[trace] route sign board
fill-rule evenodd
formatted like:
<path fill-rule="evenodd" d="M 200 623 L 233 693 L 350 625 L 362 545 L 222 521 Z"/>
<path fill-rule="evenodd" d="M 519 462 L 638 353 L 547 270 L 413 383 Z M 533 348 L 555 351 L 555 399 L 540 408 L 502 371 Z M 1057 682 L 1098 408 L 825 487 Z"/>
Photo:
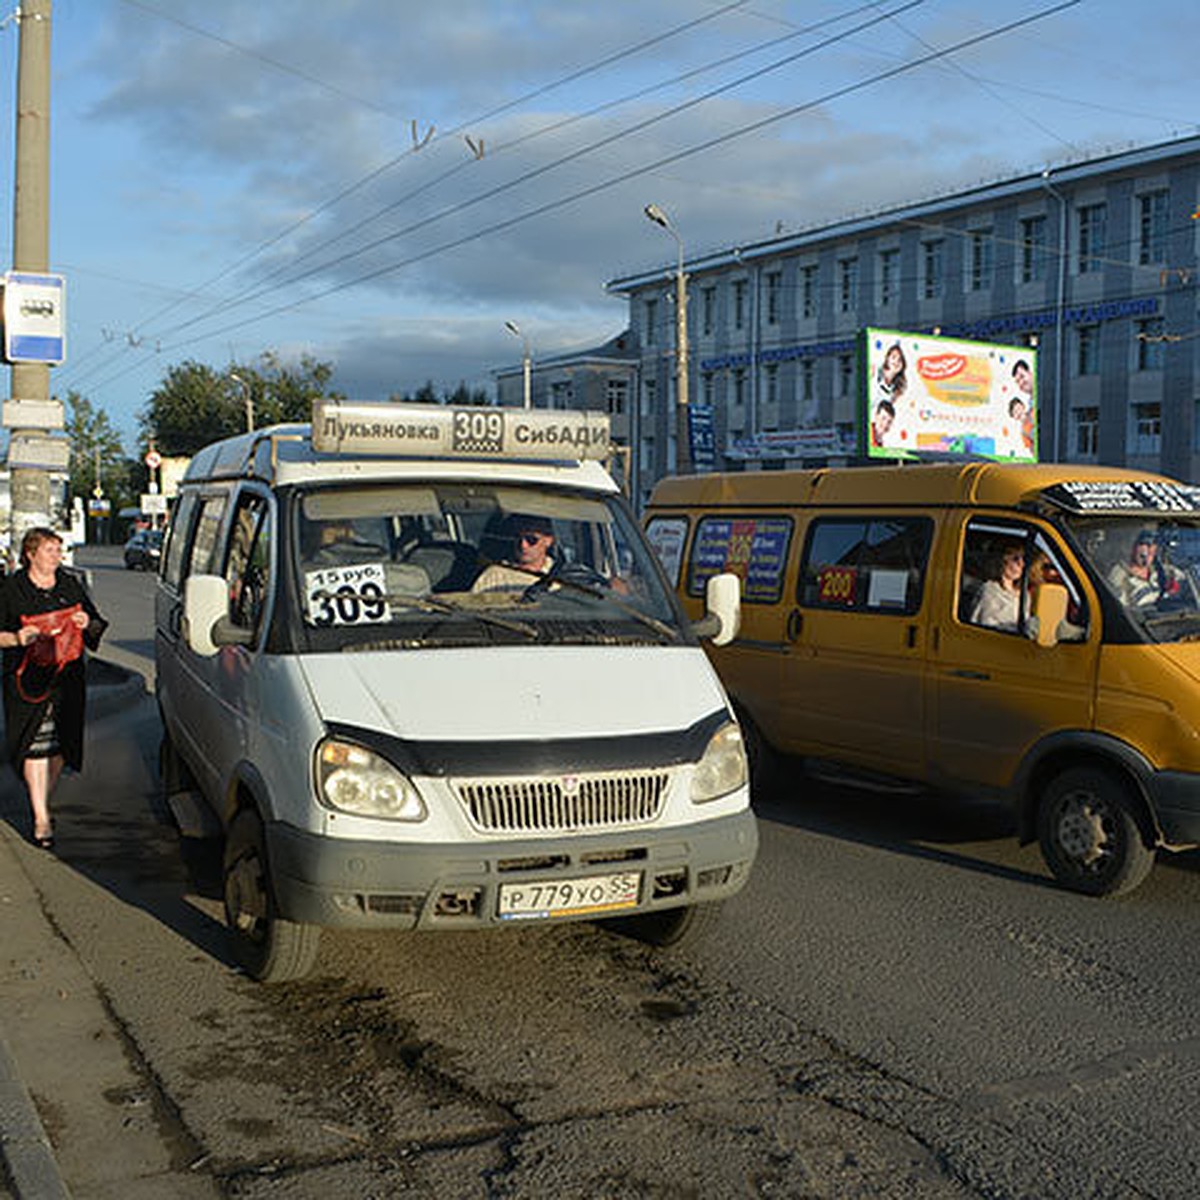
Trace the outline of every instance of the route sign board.
<path fill-rule="evenodd" d="M 4 356 L 8 363 L 38 363 L 56 365 L 65 360 L 65 281 L 62 276 L 10 271 L 4 275 Z"/>

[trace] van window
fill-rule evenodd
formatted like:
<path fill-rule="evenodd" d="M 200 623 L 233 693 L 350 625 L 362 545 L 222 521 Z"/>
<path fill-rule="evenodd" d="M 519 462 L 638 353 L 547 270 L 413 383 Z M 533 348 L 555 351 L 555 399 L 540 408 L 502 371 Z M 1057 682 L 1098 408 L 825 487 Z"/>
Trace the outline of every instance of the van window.
<path fill-rule="evenodd" d="M 801 569 L 797 599 L 802 606 L 875 613 L 912 614 L 920 608 L 933 527 L 929 518 L 870 517 L 818 519 L 812 523 Z"/>
<path fill-rule="evenodd" d="M 164 578 L 166 583 L 177 589 L 181 584 L 185 548 L 188 544 L 192 521 L 195 514 L 197 497 L 195 492 L 185 491 L 178 500 L 171 522 L 169 537 L 165 554 Z"/>
<path fill-rule="evenodd" d="M 654 517 L 648 523 L 646 529 L 648 539 L 672 586 L 677 588 L 680 580 L 684 546 L 686 542 L 689 522 L 686 517 Z"/>
<path fill-rule="evenodd" d="M 226 505 L 226 498 L 224 494 L 203 498 L 197 520 L 188 567 L 187 574 L 210 573 L 216 566 L 217 539 Z"/>
<path fill-rule="evenodd" d="M 225 575 L 231 599 L 230 618 L 238 626 L 257 631 L 269 592 L 271 531 L 270 508 L 264 496 L 244 493 L 239 499 L 232 523 Z"/>
<path fill-rule="evenodd" d="M 783 580 L 794 524 L 790 517 L 747 516 L 707 516 L 698 522 L 692 545 L 687 588 L 688 594 L 697 597 L 703 596 L 709 578 L 723 572 L 731 572 L 741 579 L 742 601 L 753 603 L 777 603 L 782 595 Z"/>
<path fill-rule="evenodd" d="M 964 537 L 957 616 L 960 622 L 1008 634 L 1036 635 L 1030 614 L 1033 594 L 1042 582 L 1062 583 L 1068 591 L 1068 611 L 1058 633 L 1059 641 L 1077 641 L 1085 639 L 1088 619 L 1085 597 L 1073 572 L 1069 569 L 1058 546 L 1043 531 L 1024 522 L 983 518 L 969 521 Z"/>

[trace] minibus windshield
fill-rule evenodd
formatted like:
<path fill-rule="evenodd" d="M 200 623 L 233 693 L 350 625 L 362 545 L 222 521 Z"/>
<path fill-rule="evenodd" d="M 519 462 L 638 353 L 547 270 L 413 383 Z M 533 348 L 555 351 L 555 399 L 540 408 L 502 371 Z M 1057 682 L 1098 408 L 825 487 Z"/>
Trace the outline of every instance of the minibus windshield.
<path fill-rule="evenodd" d="M 623 502 L 615 496 L 517 484 L 428 482 L 311 489 L 297 495 L 291 542 L 304 640 L 311 650 L 333 650 L 473 645 L 518 642 L 564 643 L 663 644 L 684 640 L 679 611 L 663 584 L 644 539 Z"/>
<path fill-rule="evenodd" d="M 1101 580 L 1129 615 L 1135 625 L 1149 641 L 1166 642 L 1200 639 L 1200 521 L 1173 518 L 1091 517 L 1070 519 L 1079 544 Z"/>

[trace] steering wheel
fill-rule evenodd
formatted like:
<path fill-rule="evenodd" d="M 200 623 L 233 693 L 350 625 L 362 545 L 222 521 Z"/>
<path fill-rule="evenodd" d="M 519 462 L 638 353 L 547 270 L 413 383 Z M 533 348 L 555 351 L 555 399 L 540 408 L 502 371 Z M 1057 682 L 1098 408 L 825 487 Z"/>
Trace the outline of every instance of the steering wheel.
<path fill-rule="evenodd" d="M 607 590 L 611 585 L 611 581 L 598 571 L 582 563 L 563 563 L 533 582 L 523 591 L 523 599 L 533 599 L 557 583 L 572 584 L 587 590 Z"/>

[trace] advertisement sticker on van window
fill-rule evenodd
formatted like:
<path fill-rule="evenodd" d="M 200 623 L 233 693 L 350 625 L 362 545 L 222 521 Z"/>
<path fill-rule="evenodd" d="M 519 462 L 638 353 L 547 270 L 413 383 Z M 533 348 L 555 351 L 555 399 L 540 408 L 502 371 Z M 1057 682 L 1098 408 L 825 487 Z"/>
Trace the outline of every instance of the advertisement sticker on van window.
<path fill-rule="evenodd" d="M 654 518 L 649 524 L 646 530 L 647 538 L 665 572 L 673 586 L 678 586 L 684 543 L 686 539 L 688 523 L 686 518 Z"/>
<path fill-rule="evenodd" d="M 791 518 L 739 518 L 705 518 L 699 524 L 694 542 L 688 590 L 691 595 L 702 595 L 709 577 L 729 571 L 741 578 L 743 601 L 774 603 L 780 598 L 792 526 Z"/>
<path fill-rule="evenodd" d="M 315 569 L 305 573 L 305 600 L 309 624 L 319 626 L 373 624 L 391 620 L 391 614 L 386 593 L 386 581 L 382 562 Z"/>

